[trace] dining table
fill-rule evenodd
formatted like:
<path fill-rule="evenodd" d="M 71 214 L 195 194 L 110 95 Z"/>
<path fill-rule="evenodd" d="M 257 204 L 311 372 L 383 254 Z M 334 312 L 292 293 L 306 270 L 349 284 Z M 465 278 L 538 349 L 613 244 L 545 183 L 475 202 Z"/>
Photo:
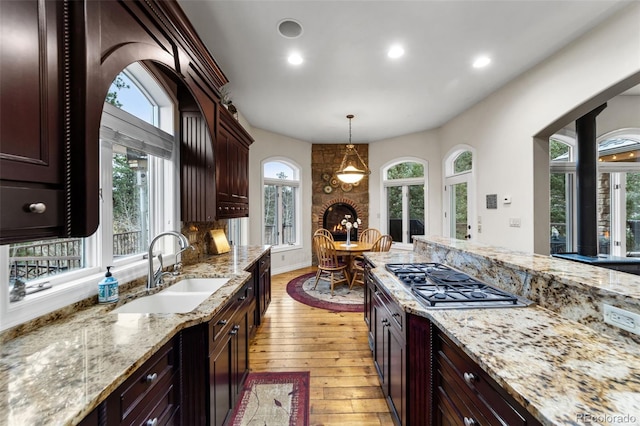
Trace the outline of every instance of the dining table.
<path fill-rule="evenodd" d="M 333 245 L 335 249 L 338 256 L 343 256 L 347 257 L 347 262 L 350 276 L 353 277 L 353 258 L 367 251 L 371 251 L 373 244 L 358 241 L 356 242 L 351 242 L 347 245 L 346 241 L 334 241 Z"/>

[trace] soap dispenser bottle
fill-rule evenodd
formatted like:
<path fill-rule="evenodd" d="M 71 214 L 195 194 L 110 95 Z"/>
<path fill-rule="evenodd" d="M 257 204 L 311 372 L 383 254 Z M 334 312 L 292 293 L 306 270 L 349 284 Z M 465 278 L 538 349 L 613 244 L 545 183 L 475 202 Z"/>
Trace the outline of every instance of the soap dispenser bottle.
<path fill-rule="evenodd" d="M 112 276 L 112 274 L 109 269 L 113 266 L 107 266 L 107 271 L 104 278 L 98 285 L 98 303 L 112 303 L 118 301 L 119 297 L 118 292 L 118 282 L 116 278 Z"/>

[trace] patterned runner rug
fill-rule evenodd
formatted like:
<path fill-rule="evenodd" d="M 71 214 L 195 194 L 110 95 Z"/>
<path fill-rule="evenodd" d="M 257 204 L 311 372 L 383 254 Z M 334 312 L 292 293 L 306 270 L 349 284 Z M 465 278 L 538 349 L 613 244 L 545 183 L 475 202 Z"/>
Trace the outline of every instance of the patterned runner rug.
<path fill-rule="evenodd" d="M 249 373 L 238 404 L 228 424 L 232 426 L 247 426 L 251 425 L 260 426 L 307 426 L 309 422 L 309 382 L 310 372 L 267 372 Z"/>
<path fill-rule="evenodd" d="M 304 304 L 314 307 L 325 309 L 336 312 L 364 312 L 364 286 L 355 284 L 350 292 L 347 284 L 343 283 L 334 287 L 334 295 L 331 296 L 329 281 L 324 279 L 319 281 L 315 290 L 313 288 L 315 280 L 315 273 L 307 273 L 291 280 L 287 285 L 287 293 L 294 299 Z"/>

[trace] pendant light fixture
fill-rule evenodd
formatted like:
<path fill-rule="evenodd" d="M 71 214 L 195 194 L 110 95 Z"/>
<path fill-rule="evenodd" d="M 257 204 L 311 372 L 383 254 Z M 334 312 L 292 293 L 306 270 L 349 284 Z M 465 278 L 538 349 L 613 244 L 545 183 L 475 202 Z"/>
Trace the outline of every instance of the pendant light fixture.
<path fill-rule="evenodd" d="M 356 150 L 351 141 L 351 121 L 354 117 L 354 115 L 350 114 L 345 117 L 349 120 L 349 142 L 346 146 L 346 150 L 340 167 L 336 174 L 339 180 L 343 182 L 352 184 L 360 181 L 365 176 L 369 175 L 370 171 Z"/>

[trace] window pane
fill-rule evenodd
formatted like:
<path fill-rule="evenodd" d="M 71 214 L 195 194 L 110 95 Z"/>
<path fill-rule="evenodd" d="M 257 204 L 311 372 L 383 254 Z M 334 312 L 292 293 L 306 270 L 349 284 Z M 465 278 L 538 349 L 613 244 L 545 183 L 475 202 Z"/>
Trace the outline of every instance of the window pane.
<path fill-rule="evenodd" d="M 16 286 L 15 291 L 10 294 L 10 302 L 17 302 L 27 295 L 50 288 L 51 286 L 41 281 L 51 276 L 83 268 L 84 264 L 84 240 L 79 238 L 70 238 L 68 239 L 58 239 L 12 244 L 9 248 L 9 284 L 10 288 L 18 281 L 25 284 L 24 292 Z M 40 280 L 40 284 L 29 285 L 33 280 Z"/>
<path fill-rule="evenodd" d="M 402 187 L 387 187 L 387 198 L 388 220 L 389 220 L 388 227 L 389 233 L 392 237 L 393 240 L 398 242 L 403 241 L 402 230 Z"/>
<path fill-rule="evenodd" d="M 457 239 L 466 239 L 468 232 L 467 194 L 467 182 L 452 185 L 452 204 L 451 209 L 454 220 L 454 231 L 453 233 Z"/>
<path fill-rule="evenodd" d="M 424 235 L 425 230 L 424 217 L 424 185 L 412 185 L 408 187 L 409 193 L 409 218 L 410 222 L 409 227 L 410 242 L 413 242 L 413 235 Z"/>
<path fill-rule="evenodd" d="M 612 229 L 611 214 L 611 173 L 600 173 L 598 176 L 597 202 L 598 254 L 610 254 L 610 238 Z"/>
<path fill-rule="evenodd" d="M 569 161 L 570 151 L 570 147 L 566 144 L 562 142 L 558 141 L 554 139 L 550 139 L 549 152 L 550 161 Z"/>
<path fill-rule="evenodd" d="M 567 191 L 568 175 L 564 173 L 551 173 L 550 179 L 550 254 L 567 252 L 567 220 L 568 202 Z"/>
<path fill-rule="evenodd" d="M 268 162 L 264 164 L 264 177 L 269 178 L 287 180 L 297 180 L 297 175 L 293 168 L 282 162 Z"/>
<path fill-rule="evenodd" d="M 424 177 L 424 167 L 422 164 L 413 162 L 405 162 L 393 166 L 388 169 L 387 174 L 387 179 L 400 179 L 405 178 Z"/>
<path fill-rule="evenodd" d="M 638 141 L 626 138 L 615 138 L 606 140 L 599 143 L 598 147 L 599 161 L 604 162 L 636 162 L 640 161 L 640 142 Z"/>
<path fill-rule="evenodd" d="M 458 173 L 472 170 L 472 154 L 470 151 L 466 151 L 458 155 L 458 156 L 454 161 L 454 173 Z"/>
<path fill-rule="evenodd" d="M 277 245 L 277 191 L 277 187 L 274 185 L 264 185 L 264 244 L 273 245 Z"/>
<path fill-rule="evenodd" d="M 637 172 L 633 173 L 629 172 L 626 176 L 626 244 L 627 256 L 640 257 L 640 173 Z"/>
<path fill-rule="evenodd" d="M 114 145 L 112 163 L 113 175 L 113 257 L 127 256 L 144 252 L 149 242 L 149 188 L 148 175 L 149 175 L 147 154 L 130 148 Z"/>
<path fill-rule="evenodd" d="M 295 232 L 296 228 L 295 220 L 296 216 L 295 207 L 295 196 L 296 188 L 289 186 L 282 186 L 282 210 L 283 214 L 282 221 L 282 237 L 283 235 L 282 244 L 294 244 L 296 241 L 296 236 Z"/>
<path fill-rule="evenodd" d="M 153 125 L 157 124 L 155 121 L 156 111 L 155 107 L 133 81 L 124 73 L 120 73 L 113 82 L 110 87 L 105 101 Z"/>

